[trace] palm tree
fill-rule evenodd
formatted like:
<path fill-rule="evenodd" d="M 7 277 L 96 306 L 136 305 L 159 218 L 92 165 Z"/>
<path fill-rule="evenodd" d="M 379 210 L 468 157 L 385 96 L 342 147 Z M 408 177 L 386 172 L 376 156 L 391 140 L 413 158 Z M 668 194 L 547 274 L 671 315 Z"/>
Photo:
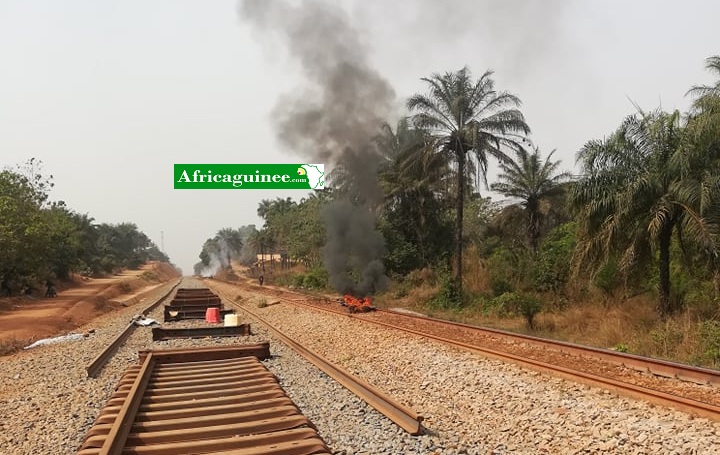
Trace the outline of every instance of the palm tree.
<path fill-rule="evenodd" d="M 220 245 L 221 262 L 225 267 L 232 269 L 231 262 L 233 258 L 238 258 L 242 249 L 243 243 L 240 231 L 232 228 L 223 228 L 218 231 L 214 240 Z"/>
<path fill-rule="evenodd" d="M 551 161 L 554 149 L 543 162 L 539 148 L 535 147 L 532 153 L 523 148 L 517 150 L 517 161 L 506 161 L 500 163 L 501 172 L 498 176 L 499 182 L 491 185 L 492 189 L 506 196 L 520 199 L 526 219 L 528 236 L 533 253 L 537 251 L 543 215 L 552 208 L 546 203 L 563 192 L 563 183 L 570 179 L 570 174 L 566 172 L 557 173 L 560 161 Z"/>
<path fill-rule="evenodd" d="M 263 199 L 259 204 L 257 211 L 257 215 L 265 220 L 267 216 L 271 210 L 274 203 L 274 201 L 269 199 Z"/>
<path fill-rule="evenodd" d="M 670 247 L 673 234 L 677 234 L 680 239 L 693 239 L 705 245 L 709 240 L 705 223 L 696 210 L 699 187 L 688 182 L 678 156 L 683 153 L 685 129 L 681 123 L 681 114 L 676 111 L 672 113 L 658 112 L 628 116 L 615 133 L 605 140 L 588 142 L 579 153 L 578 158 L 582 163 L 585 175 L 575 186 L 571 195 L 572 204 L 579 210 L 581 237 L 578 247 L 576 265 L 606 259 L 615 251 L 620 251 L 620 267 L 625 271 L 635 264 L 651 262 L 655 252 L 659 257 L 659 292 L 658 311 L 663 317 L 672 310 L 670 272 Z M 681 248 L 686 242 L 679 241 Z"/>
<path fill-rule="evenodd" d="M 466 67 L 458 71 L 434 75 L 421 79 L 429 85 L 428 95 L 417 94 L 408 99 L 407 108 L 416 114 L 412 117 L 415 125 L 426 130 L 433 136 L 435 149 L 443 153 L 450 153 L 457 164 L 456 175 L 457 182 L 456 189 L 455 266 L 454 285 L 458 295 L 462 300 L 463 205 L 466 181 L 466 160 L 476 160 L 479 173 L 485 184 L 489 156 L 504 161 L 509 161 L 504 149 L 519 149 L 518 139 L 530 132 L 522 114 L 517 108 L 522 103 L 515 95 L 495 90 L 491 71 L 486 71 L 477 81 L 473 81 L 470 70 Z"/>
<path fill-rule="evenodd" d="M 282 254 L 287 254 L 287 245 L 288 239 L 294 227 L 294 218 L 291 214 L 297 209 L 297 205 L 290 197 L 284 198 L 277 197 L 274 201 L 263 200 L 258 209 L 258 213 L 265 221 L 263 230 L 265 234 L 265 246 L 270 248 L 271 267 L 274 267 L 274 255 L 279 252 Z"/>
<path fill-rule="evenodd" d="M 376 138 L 376 145 L 384 159 L 379 178 L 385 195 L 384 206 L 386 215 L 389 210 L 401 213 L 412 233 L 413 240 L 417 243 L 422 264 L 427 266 L 431 239 L 434 233 L 431 226 L 439 224 L 430 222 L 443 216 L 438 209 L 445 179 L 449 171 L 448 154 L 436 153 L 425 131 L 411 126 L 407 118 L 403 118 L 398 123 L 394 132 L 389 124 L 383 124 L 381 132 Z"/>
<path fill-rule="evenodd" d="M 435 152 L 433 140 L 424 130 L 411 126 L 407 118 L 403 118 L 398 123 L 394 133 L 391 126 L 387 123 L 382 126 L 381 132 L 374 140 L 383 158 L 383 163 L 380 170 L 382 185 L 385 191 L 391 198 L 400 194 L 405 194 L 423 189 L 433 192 L 439 191 L 448 171 L 449 155 Z"/>
<path fill-rule="evenodd" d="M 714 229 L 715 239 L 710 248 L 705 248 L 705 253 L 713 278 L 716 298 L 720 299 L 720 54 L 707 59 L 706 68 L 712 72 L 718 77 L 714 85 L 696 85 L 687 93 L 697 97 L 693 104 L 693 109 L 689 116 L 687 124 L 690 140 L 689 145 L 684 153 L 679 156 L 679 164 L 685 170 L 688 180 L 693 182 L 699 189 L 699 197 L 697 209 Z"/>
<path fill-rule="evenodd" d="M 248 246 L 252 248 L 256 255 L 254 260 L 257 261 L 257 254 L 260 254 L 261 258 L 259 262 L 260 262 L 262 272 L 266 271 L 265 270 L 265 255 L 268 249 L 271 244 L 270 237 L 267 229 L 263 228 L 262 230 L 257 231 L 257 230 L 252 233 L 248 239 Z"/>
<path fill-rule="evenodd" d="M 716 97 L 720 96 L 720 55 L 712 56 L 706 59 L 706 69 L 717 75 L 718 79 L 714 85 L 695 85 L 686 93 L 695 96 L 700 104 L 705 100 L 711 97 Z"/>

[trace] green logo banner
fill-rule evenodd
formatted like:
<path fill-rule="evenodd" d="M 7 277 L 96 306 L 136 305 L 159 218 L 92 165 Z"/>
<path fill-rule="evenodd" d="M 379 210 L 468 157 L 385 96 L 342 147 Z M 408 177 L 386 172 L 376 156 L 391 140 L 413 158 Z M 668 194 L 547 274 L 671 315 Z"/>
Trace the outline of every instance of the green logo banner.
<path fill-rule="evenodd" d="M 324 189 L 325 173 L 323 164 L 174 164 L 174 189 L 181 189 Z"/>

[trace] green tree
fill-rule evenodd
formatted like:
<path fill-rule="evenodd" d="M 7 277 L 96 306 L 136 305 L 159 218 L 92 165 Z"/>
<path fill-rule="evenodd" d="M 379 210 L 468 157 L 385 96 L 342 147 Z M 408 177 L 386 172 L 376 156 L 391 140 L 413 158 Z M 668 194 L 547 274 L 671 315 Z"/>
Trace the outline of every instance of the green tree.
<path fill-rule="evenodd" d="M 51 178 L 44 178 L 39 169 L 42 163 L 33 158 L 15 170 L 5 169 L 0 174 L 0 253 L 0 280 L 4 291 L 9 292 L 19 289 L 19 283 L 48 273 L 47 254 L 49 246 L 47 234 L 48 217 L 44 211 L 47 207 L 48 192 L 53 186 Z"/>
<path fill-rule="evenodd" d="M 43 216 L 42 225 L 45 233 L 44 238 L 46 245 L 46 250 L 44 256 L 51 273 L 61 279 L 68 279 L 72 271 L 77 270 L 82 263 L 80 255 L 81 251 L 81 233 L 74 221 L 73 213 L 60 204 L 42 212 Z"/>
<path fill-rule="evenodd" d="M 696 107 L 702 108 L 702 105 L 704 101 L 720 96 L 720 55 L 715 55 L 706 59 L 706 69 L 717 76 L 717 81 L 712 85 L 695 85 L 687 93 L 697 98 Z"/>
<path fill-rule="evenodd" d="M 712 228 L 714 239 L 711 246 L 702 249 L 713 278 L 716 299 L 720 299 L 720 111 L 720 55 L 708 58 L 706 67 L 718 78 L 713 85 L 696 85 L 687 93 L 696 97 L 687 124 L 689 140 L 684 152 L 678 156 L 678 164 L 684 171 L 689 185 L 697 188 L 696 193 L 699 197 L 696 202 L 696 209 Z"/>
<path fill-rule="evenodd" d="M 605 140 L 589 141 L 577 155 L 585 174 L 574 187 L 572 201 L 578 211 L 580 232 L 578 247 L 578 265 L 587 262 L 596 265 L 611 257 L 615 251 L 620 251 L 620 268 L 625 271 L 637 264 L 649 264 L 654 258 L 656 252 L 659 262 L 659 291 L 658 310 L 661 315 L 667 315 L 671 310 L 670 247 L 673 234 L 677 232 L 681 245 L 684 239 L 692 239 L 705 244 L 708 240 L 706 224 L 694 208 L 699 197 L 697 186 L 689 185 L 676 157 L 682 150 L 685 132 L 679 112 L 667 113 L 658 111 L 651 113 L 641 113 L 627 117 L 618 130 Z"/>
<path fill-rule="evenodd" d="M 458 71 L 434 75 L 421 79 L 429 85 L 429 94 L 417 94 L 408 99 L 407 108 L 414 113 L 413 121 L 416 126 L 428 130 L 434 139 L 435 148 L 441 153 L 449 153 L 456 162 L 456 182 L 455 267 L 454 283 L 458 296 L 462 298 L 463 210 L 468 157 L 475 160 L 480 176 L 485 182 L 489 156 L 504 161 L 509 160 L 505 150 L 519 148 L 518 140 L 531 131 L 517 107 L 521 104 L 519 98 L 509 93 L 496 91 L 491 71 L 485 72 L 477 81 L 473 81 L 470 70 L 466 67 Z"/>
<path fill-rule="evenodd" d="M 448 238 L 442 232 L 448 230 L 444 196 L 445 180 L 449 172 L 449 165 L 447 155 L 436 153 L 428 136 L 423 130 L 412 127 L 406 118 L 398 122 L 395 132 L 389 124 L 383 125 L 381 134 L 376 137 L 376 144 L 384 160 L 379 176 L 384 195 L 383 212 L 380 222 L 381 229 L 388 243 L 387 265 L 389 270 L 402 273 L 431 264 L 440 259 L 451 245 L 444 241 Z"/>
<path fill-rule="evenodd" d="M 287 252 L 290 258 L 300 261 L 311 268 L 321 265 L 321 249 L 326 242 L 326 233 L 324 223 L 320 216 L 321 208 L 331 200 L 332 196 L 329 190 L 312 192 L 308 197 L 302 199 L 292 214 L 291 227 L 287 241 Z"/>
<path fill-rule="evenodd" d="M 563 189 L 562 183 L 569 180 L 570 174 L 566 172 L 557 172 L 561 161 L 551 161 L 554 149 L 543 162 L 539 148 L 535 147 L 531 154 L 524 148 L 517 149 L 517 160 L 500 162 L 501 172 L 498 176 L 498 182 L 491 185 L 492 189 L 508 197 L 520 199 L 523 210 L 529 243 L 532 251 L 536 252 L 538 248 L 542 222 L 547 213 L 556 207 L 557 197 L 562 195 Z"/>
<path fill-rule="evenodd" d="M 243 245 L 242 235 L 239 231 L 232 228 L 223 228 L 218 231 L 214 239 L 218 246 L 219 252 L 219 259 L 223 267 L 231 268 L 231 261 L 240 257 Z"/>
<path fill-rule="evenodd" d="M 265 232 L 264 237 L 263 246 L 268 249 L 266 252 L 272 254 L 281 253 L 284 258 L 287 254 L 289 238 L 292 234 L 297 204 L 290 198 L 278 198 L 274 200 L 263 200 L 258 207 L 258 215 L 265 220 L 264 228 Z M 274 266 L 274 260 L 270 264 Z"/>

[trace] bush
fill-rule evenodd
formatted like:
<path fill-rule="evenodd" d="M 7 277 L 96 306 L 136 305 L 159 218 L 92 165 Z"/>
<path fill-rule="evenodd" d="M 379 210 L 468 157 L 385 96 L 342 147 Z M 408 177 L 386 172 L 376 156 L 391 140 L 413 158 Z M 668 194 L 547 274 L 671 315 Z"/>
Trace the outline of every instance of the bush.
<path fill-rule="evenodd" d="M 498 311 L 500 315 L 509 315 L 518 314 L 523 316 L 527 322 L 528 328 L 535 329 L 535 316 L 541 311 L 542 307 L 540 300 L 536 297 L 528 294 L 516 292 L 508 292 L 492 299 L 492 304 Z"/>
<path fill-rule="evenodd" d="M 297 275 L 293 275 L 292 278 L 292 285 L 297 288 L 303 287 L 304 280 L 305 276 L 303 274 L 299 274 Z"/>
<path fill-rule="evenodd" d="M 618 352 L 627 353 L 629 352 L 629 348 L 627 344 L 623 343 L 619 343 L 613 347 L 613 351 L 614 350 Z"/>
<path fill-rule="evenodd" d="M 448 270 L 443 270 L 439 275 L 440 289 L 433 299 L 431 299 L 429 303 L 432 308 L 437 308 L 446 309 L 459 307 L 462 303 L 460 295 L 453 276 Z"/>
<path fill-rule="evenodd" d="M 511 251 L 503 247 L 499 247 L 488 260 L 489 282 L 495 297 L 514 291 L 514 287 L 512 283 L 514 281 L 516 272 L 518 268 L 517 260 L 513 256 Z"/>
<path fill-rule="evenodd" d="M 528 295 L 523 295 L 519 303 L 520 308 L 520 312 L 525 319 L 529 329 L 535 329 L 535 322 L 534 318 L 541 311 L 542 307 L 541 303 L 536 297 Z"/>
<path fill-rule="evenodd" d="M 650 335 L 653 341 L 655 352 L 664 357 L 669 357 L 673 355 L 684 338 L 685 334 L 681 326 L 672 320 L 669 320 L 662 326 L 657 329 L 651 331 Z"/>
<path fill-rule="evenodd" d="M 513 285 L 507 280 L 504 278 L 493 276 L 490 280 L 490 285 L 492 289 L 494 296 L 500 296 L 507 293 L 513 293 L 514 289 Z"/>
<path fill-rule="evenodd" d="M 320 267 L 316 267 L 311 269 L 305 274 L 302 282 L 302 286 L 307 289 L 323 289 L 327 288 L 329 278 L 327 273 L 325 269 Z"/>
<path fill-rule="evenodd" d="M 418 270 L 414 270 L 407 274 L 404 281 L 410 286 L 414 288 L 426 284 L 433 286 L 437 284 L 437 278 L 435 273 L 429 268 L 425 268 Z"/>
<path fill-rule="evenodd" d="M 593 280 L 594 285 L 605 293 L 606 296 L 611 296 L 614 290 L 620 286 L 620 277 L 621 273 L 618 266 L 617 260 L 613 259 L 609 259 L 600 269 Z"/>
<path fill-rule="evenodd" d="M 550 291 L 557 292 L 563 290 L 568 281 L 570 274 L 570 265 L 576 242 L 576 225 L 573 221 L 559 226 L 551 231 L 543 242 L 538 253 L 537 263 L 533 275 L 533 284 L 536 289 L 542 291 Z"/>
<path fill-rule="evenodd" d="M 410 294 L 409 293 L 410 289 L 410 285 L 406 282 L 400 282 L 396 287 L 393 293 L 394 298 L 401 298 L 405 297 Z"/>
<path fill-rule="evenodd" d="M 701 324 L 700 331 L 700 344 L 704 363 L 710 364 L 715 367 L 720 363 L 720 321 L 705 321 Z"/>

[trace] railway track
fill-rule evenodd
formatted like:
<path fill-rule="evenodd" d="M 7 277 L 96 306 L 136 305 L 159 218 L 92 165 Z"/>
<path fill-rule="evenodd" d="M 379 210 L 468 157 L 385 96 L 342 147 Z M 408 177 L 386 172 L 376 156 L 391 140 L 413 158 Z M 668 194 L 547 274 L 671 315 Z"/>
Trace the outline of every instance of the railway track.
<path fill-rule="evenodd" d="M 132 320 L 104 350 L 100 352 L 90 364 L 86 368 L 88 377 L 95 378 L 99 374 L 103 367 L 117 350 L 133 332 L 136 325 Z M 182 281 L 181 278 L 163 295 L 152 303 L 143 309 L 142 314 L 146 315 L 152 311 L 169 297 Z"/>
<path fill-rule="evenodd" d="M 276 379 L 259 361 L 270 357 L 269 343 L 173 350 L 139 350 L 139 364 L 129 367 L 121 377 L 114 392 L 87 433 L 78 453 L 82 455 L 119 454 L 176 455 L 206 453 L 246 455 L 265 454 L 298 455 L 331 453 L 311 422 L 300 411 L 280 387 Z M 391 400 L 368 384 L 354 379 L 269 326 L 277 337 L 368 403 L 388 416 L 411 434 L 421 434 L 421 417 Z M 145 309 L 144 314 L 154 310 L 176 290 L 170 305 L 205 304 L 221 304 L 217 294 L 179 287 L 179 281 L 167 293 Z M 181 328 L 160 327 L 153 330 L 153 341 L 180 336 L 195 337 L 195 332 L 216 332 L 219 327 Z M 97 372 L 102 366 L 96 360 L 108 361 L 131 330 L 132 323 L 102 352 L 87 370 Z M 249 324 L 236 327 L 220 327 L 222 332 L 238 330 L 240 335 L 250 335 Z"/>
<path fill-rule="evenodd" d="M 362 399 L 371 406 L 394 422 L 399 426 L 412 435 L 418 435 L 423 433 L 422 422 L 424 418 L 396 401 L 368 383 L 357 378 L 321 357 L 284 334 L 263 318 L 256 313 L 238 304 L 224 293 L 219 292 L 227 301 L 232 303 L 240 310 L 248 314 L 266 326 L 273 334 L 306 359 Z"/>
<path fill-rule="evenodd" d="M 313 425 L 287 396 L 273 375 L 259 361 L 270 356 L 269 343 L 253 345 L 141 352 L 139 364 L 127 369 L 114 393 L 87 434 L 78 455 L 117 455 L 124 454 L 169 455 L 214 454 L 257 455 L 296 455 L 329 454 L 329 450 Z"/>
<path fill-rule="evenodd" d="M 369 313 L 350 314 L 345 310 L 328 305 L 329 299 L 320 299 L 298 293 L 253 285 L 227 282 L 251 292 L 264 294 L 288 303 L 361 320 L 378 325 L 410 333 L 475 352 L 485 356 L 507 361 L 570 380 L 611 390 L 619 394 L 674 408 L 691 414 L 720 421 L 720 410 L 717 386 L 720 382 L 720 372 L 718 371 L 579 345 L 450 322 L 386 310 Z M 681 381 L 695 383 L 683 385 Z"/>

